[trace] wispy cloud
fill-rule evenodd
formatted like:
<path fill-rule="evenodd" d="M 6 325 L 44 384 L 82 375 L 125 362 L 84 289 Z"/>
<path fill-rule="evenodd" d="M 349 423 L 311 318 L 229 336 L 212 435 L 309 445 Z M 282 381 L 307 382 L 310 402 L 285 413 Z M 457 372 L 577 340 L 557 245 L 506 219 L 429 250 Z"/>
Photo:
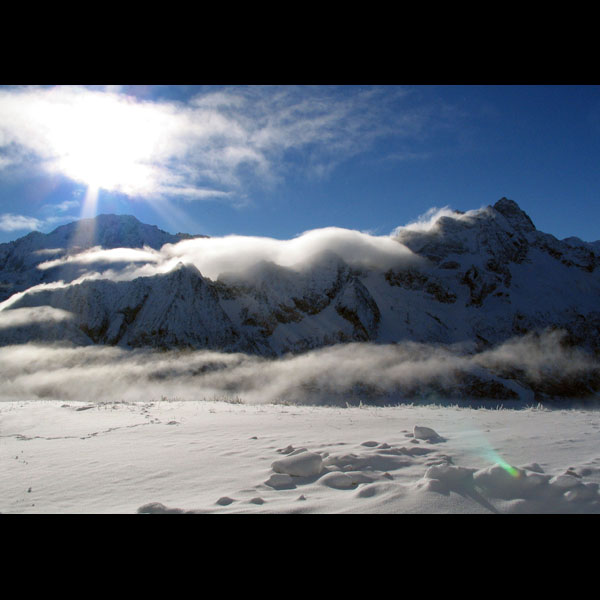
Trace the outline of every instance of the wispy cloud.
<path fill-rule="evenodd" d="M 456 217 L 455 211 L 448 206 L 446 206 L 441 208 L 433 207 L 429 209 L 415 220 L 397 228 L 392 232 L 392 236 L 396 236 L 403 231 L 407 230 L 412 231 L 428 231 L 435 225 L 439 218 L 446 216 Z"/>
<path fill-rule="evenodd" d="M 42 212 L 48 213 L 56 211 L 60 214 L 50 214 L 41 218 L 9 213 L 0 214 L 0 231 L 8 232 L 27 231 L 39 230 L 44 231 L 51 227 L 77 220 L 80 217 L 77 215 L 65 214 L 67 210 L 72 207 L 70 202 L 67 201 L 57 206 L 47 205 Z M 79 205 L 78 201 L 75 205 Z"/>
<path fill-rule="evenodd" d="M 80 205 L 80 201 L 76 200 L 66 200 L 58 204 L 48 205 L 50 209 L 63 213 L 73 208 L 78 208 Z"/>
<path fill-rule="evenodd" d="M 40 229 L 44 222 L 36 218 L 13 214 L 10 213 L 0 214 L 0 230 L 7 232 L 17 231 L 34 230 Z"/>
<path fill-rule="evenodd" d="M 408 223 L 393 230 L 391 234 L 392 238 L 400 238 L 399 241 L 401 241 L 402 232 L 426 232 L 437 226 L 439 219 L 443 217 L 448 217 L 465 222 L 471 222 L 479 213 L 481 209 L 476 209 L 464 212 L 460 212 L 453 209 L 448 206 L 441 207 L 443 208 L 432 207 L 414 221 Z"/>
<path fill-rule="evenodd" d="M 12 165 L 16 162 L 13 158 L 6 156 L 0 156 L 0 170 L 4 169 Z"/>
<path fill-rule="evenodd" d="M 86 185 L 94 185 L 136 197 L 178 197 L 188 200 L 235 200 L 247 184 L 274 185 L 291 172 L 300 172 L 313 177 L 325 177 L 340 163 L 367 151 L 380 139 L 391 138 L 405 141 L 418 138 L 433 124 L 431 108 L 404 103 L 406 91 L 396 87 L 241 86 L 200 92 L 186 101 L 153 100 L 126 95 L 121 88 L 110 86 L 102 90 L 60 85 L 54 88 L 23 87 L 0 90 L 0 146 L 6 165 L 15 166 L 35 157 L 40 167 L 52 172 L 58 172 Z"/>

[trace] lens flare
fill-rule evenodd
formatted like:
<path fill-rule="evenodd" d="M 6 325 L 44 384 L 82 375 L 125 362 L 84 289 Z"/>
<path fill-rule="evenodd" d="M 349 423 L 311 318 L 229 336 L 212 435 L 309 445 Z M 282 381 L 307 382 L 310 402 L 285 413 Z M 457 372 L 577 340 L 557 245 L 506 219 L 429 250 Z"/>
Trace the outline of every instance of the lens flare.
<path fill-rule="evenodd" d="M 487 438 L 482 432 L 464 431 L 465 437 L 469 437 L 474 438 L 474 446 L 468 450 L 472 454 L 493 464 L 496 464 L 506 471 L 511 476 L 515 478 L 521 477 L 521 471 L 513 466 L 503 459 Z"/>
<path fill-rule="evenodd" d="M 497 454 L 495 462 L 514 478 L 519 478 L 521 475 L 520 471 L 506 462 Z"/>

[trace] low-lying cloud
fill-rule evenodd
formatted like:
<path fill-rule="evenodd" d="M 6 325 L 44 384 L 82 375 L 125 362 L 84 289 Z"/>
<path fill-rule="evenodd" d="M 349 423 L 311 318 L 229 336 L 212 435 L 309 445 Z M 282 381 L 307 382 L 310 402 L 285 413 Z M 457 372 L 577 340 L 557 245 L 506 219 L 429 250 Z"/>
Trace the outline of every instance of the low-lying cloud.
<path fill-rule="evenodd" d="M 598 363 L 591 357 L 577 350 L 564 346 L 562 332 L 552 332 L 507 342 L 492 350 L 476 353 L 463 346 L 447 347 L 414 343 L 383 345 L 360 343 L 333 346 L 294 356 L 270 359 L 238 353 L 223 353 L 211 351 L 177 351 L 125 350 L 120 348 L 91 346 L 77 348 L 31 344 L 0 348 L 0 381 L 4 400 L 27 399 L 50 399 L 95 402 L 147 401 L 160 399 L 241 401 L 249 403 L 327 403 L 343 405 L 359 401 L 386 403 L 424 398 L 435 399 L 468 397 L 468 391 L 483 385 L 481 397 L 503 385 L 506 397 L 523 395 L 532 401 L 533 393 L 526 390 L 527 382 L 587 380 L 598 383 Z"/>
<path fill-rule="evenodd" d="M 73 320 L 73 314 L 67 311 L 47 306 L 41 306 L 34 308 L 20 308 L 7 311 L 0 310 L 0 331 L 17 327 L 30 326 L 38 324 L 46 324 L 50 323 L 54 324 Z"/>

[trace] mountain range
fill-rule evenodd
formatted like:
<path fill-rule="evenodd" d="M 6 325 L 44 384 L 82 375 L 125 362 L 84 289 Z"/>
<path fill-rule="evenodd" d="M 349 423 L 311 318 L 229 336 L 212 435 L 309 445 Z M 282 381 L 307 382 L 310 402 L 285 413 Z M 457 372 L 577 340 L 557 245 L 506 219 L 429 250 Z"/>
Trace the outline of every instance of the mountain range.
<path fill-rule="evenodd" d="M 188 348 L 250 353 L 273 357 L 346 342 L 460 344 L 479 350 L 493 347 L 511 338 L 556 328 L 567 332 L 563 342 L 597 356 L 600 350 L 600 242 L 586 242 L 574 237 L 561 240 L 537 230 L 529 216 L 513 201 L 502 197 L 495 205 L 463 213 L 457 210 L 439 217 L 428 226 L 397 228 L 391 238 L 407 252 L 393 264 L 370 264 L 347 260 L 335 249 L 322 249 L 308 260 L 291 266 L 260 259 L 250 266 L 221 272 L 214 280 L 204 275 L 190 258 L 165 269 L 152 268 L 167 249 L 198 242 L 198 237 L 182 234 L 172 235 L 129 216 L 104 215 L 63 226 L 48 234 L 35 232 L 0 247 L 0 345 L 34 341 L 116 345 L 127 348 Z M 123 249 L 139 249 L 130 257 Z"/>

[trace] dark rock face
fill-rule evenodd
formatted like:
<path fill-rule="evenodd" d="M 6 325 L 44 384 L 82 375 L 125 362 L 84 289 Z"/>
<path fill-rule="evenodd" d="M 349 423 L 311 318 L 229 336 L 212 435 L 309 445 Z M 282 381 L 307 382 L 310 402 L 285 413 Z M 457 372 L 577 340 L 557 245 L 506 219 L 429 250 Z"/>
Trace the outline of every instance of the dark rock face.
<path fill-rule="evenodd" d="M 401 271 L 395 271 L 391 269 L 385 273 L 385 278 L 389 285 L 415 291 L 420 290 L 425 292 L 433 297 L 438 301 L 444 303 L 452 303 L 456 301 L 457 296 L 434 277 L 429 276 L 419 272 L 411 268 Z"/>
<path fill-rule="evenodd" d="M 460 372 L 456 374 L 460 395 L 465 395 L 472 398 L 483 399 L 506 400 L 516 400 L 520 397 L 516 392 L 497 380 L 486 380 L 471 373 Z"/>
<path fill-rule="evenodd" d="M 462 277 L 461 282 L 469 288 L 470 296 L 470 300 L 467 306 L 481 307 L 485 298 L 497 288 L 497 283 L 493 280 L 495 279 L 487 274 L 481 273 L 476 266 L 471 266 Z"/>
<path fill-rule="evenodd" d="M 345 287 L 338 297 L 335 307 L 338 314 L 353 325 L 353 339 L 357 341 L 367 341 L 376 339 L 381 315 L 378 307 L 366 287 L 356 278 L 352 278 Z"/>
<path fill-rule="evenodd" d="M 494 204 L 493 208 L 504 216 L 514 228 L 518 231 L 524 232 L 535 231 L 535 227 L 529 216 L 519 207 L 517 203 L 504 197 Z"/>

